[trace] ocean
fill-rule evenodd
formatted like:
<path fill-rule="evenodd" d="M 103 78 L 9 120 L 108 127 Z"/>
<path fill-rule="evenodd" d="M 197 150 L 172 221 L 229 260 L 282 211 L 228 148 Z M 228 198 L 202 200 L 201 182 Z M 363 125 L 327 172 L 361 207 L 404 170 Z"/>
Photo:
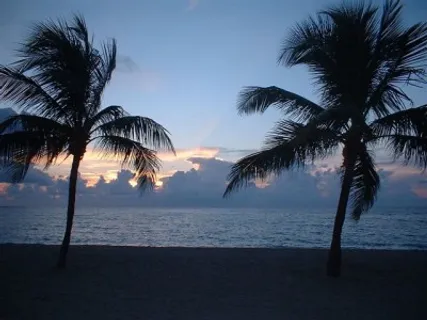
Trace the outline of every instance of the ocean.
<path fill-rule="evenodd" d="M 329 246 L 335 209 L 253 209 L 199 208 L 189 209 L 125 207 L 93 208 L 78 207 L 76 211 L 72 240 L 72 244 L 85 245 L 148 246 L 159 247 L 266 247 L 271 248 L 290 247 L 325 248 Z M 367 213 L 357 222 L 347 217 L 343 233 L 343 247 L 351 248 L 384 249 L 427 249 L 427 208 L 393 208 L 384 209 L 378 208 Z M 0 243 L 60 244 L 65 227 L 66 212 L 65 208 L 17 207 L 0 207 Z"/>

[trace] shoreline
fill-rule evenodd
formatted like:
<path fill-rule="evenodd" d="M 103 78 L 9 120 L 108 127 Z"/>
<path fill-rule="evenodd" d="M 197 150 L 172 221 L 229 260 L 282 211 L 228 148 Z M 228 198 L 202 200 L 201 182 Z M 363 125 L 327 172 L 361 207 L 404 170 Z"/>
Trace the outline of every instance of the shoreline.
<path fill-rule="evenodd" d="M 328 251 L 330 247 L 278 247 L 280 246 L 272 247 L 226 247 L 204 246 L 193 246 L 195 247 L 187 246 L 144 246 L 129 244 L 131 245 L 103 244 L 82 244 L 70 244 L 70 248 L 86 248 L 90 247 L 95 248 L 116 248 L 151 249 L 215 249 L 250 250 L 313 250 Z M 427 252 L 427 247 L 407 249 L 405 248 L 370 248 L 348 247 L 342 247 L 342 251 L 387 251 L 385 252 L 394 251 L 412 251 L 416 252 L 423 251 Z M 60 248 L 60 244 L 31 243 L 25 243 L 21 242 L 17 243 L 11 242 L 0 242 L 0 248 L 1 246 L 32 247 L 41 247 Z"/>
<path fill-rule="evenodd" d="M 313 250 L 328 251 L 330 247 L 304 247 L 282 246 L 259 247 L 253 246 L 224 246 L 220 247 L 216 246 L 156 246 L 132 245 L 103 244 L 70 244 L 70 248 L 84 248 L 88 247 L 99 248 L 130 248 L 153 249 L 228 249 L 245 250 L 249 249 L 258 250 Z M 423 252 L 427 252 L 427 247 L 422 247 L 412 246 L 411 248 L 391 247 L 369 247 L 365 248 L 359 247 L 346 247 L 342 246 L 342 252 L 350 251 L 370 251 L 383 252 L 381 251 L 390 252 L 394 251 Z M 60 244 L 30 243 L 22 243 L 0 242 L 0 246 L 9 246 L 24 247 L 26 246 L 43 247 L 60 248 Z"/>
<path fill-rule="evenodd" d="M 363 319 L 418 319 L 427 318 L 427 306 L 424 301 L 427 296 L 427 251 L 413 250 L 343 249 L 343 276 L 337 280 L 325 276 L 327 249 L 285 248 L 227 248 L 147 247 L 71 245 L 67 270 L 59 271 L 54 268 L 60 246 L 0 244 L 0 281 L 2 288 L 0 295 L 0 319 L 208 319 Z"/>

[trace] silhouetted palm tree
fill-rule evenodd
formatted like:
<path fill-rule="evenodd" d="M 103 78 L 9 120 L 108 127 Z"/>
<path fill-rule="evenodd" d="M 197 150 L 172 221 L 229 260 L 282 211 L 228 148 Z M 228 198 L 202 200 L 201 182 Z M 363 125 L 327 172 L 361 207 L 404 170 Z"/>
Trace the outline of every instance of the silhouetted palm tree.
<path fill-rule="evenodd" d="M 8 67 L 0 66 L 0 99 L 10 102 L 23 111 L 21 115 L 12 116 L 0 124 L 0 153 L 4 165 L 9 169 L 15 182 L 23 180 L 31 163 L 43 164 L 46 169 L 61 156 L 73 156 L 70 175 L 66 229 L 59 256 L 58 267 L 65 267 L 73 223 L 79 165 L 85 154 L 88 144 L 93 142 L 95 151 L 104 157 L 110 157 L 121 161 L 121 165 L 135 170 L 135 177 L 140 187 L 149 187 L 153 185 L 160 163 L 155 150 L 174 151 L 168 132 L 163 126 L 148 118 L 137 116 L 131 116 L 120 106 L 101 107 L 102 94 L 111 77 L 116 65 L 116 43 L 114 39 L 102 44 L 101 50 L 95 49 L 83 18 L 76 15 L 71 23 L 63 21 L 42 23 L 36 25 L 31 35 L 18 52 L 20 59 Z"/>
<path fill-rule="evenodd" d="M 419 23 L 407 28 L 402 26 L 401 17 L 402 6 L 396 1 L 386 1 L 382 11 L 369 5 L 342 4 L 321 12 L 294 27 L 283 44 L 278 62 L 290 66 L 303 65 L 308 67 L 320 94 L 319 103 L 315 103 L 297 94 L 275 87 L 247 87 L 240 94 L 237 108 L 240 114 L 264 113 L 269 106 L 275 106 L 289 118 L 279 121 L 267 138 L 263 150 L 241 159 L 232 167 L 224 197 L 256 178 L 264 179 L 273 174 L 278 174 L 284 170 L 303 166 L 307 162 L 325 158 L 334 154 L 342 148 L 343 161 L 341 170 L 342 184 L 335 220 L 326 273 L 331 276 L 339 276 L 341 268 L 341 235 L 349 198 L 351 202 L 353 218 L 357 219 L 373 205 L 380 185 L 380 179 L 376 171 L 373 153 L 377 146 L 386 146 L 393 156 L 423 167 L 427 167 L 427 133 L 426 106 L 408 109 L 404 107 L 412 101 L 401 88 L 402 84 L 416 85 L 423 83 L 427 54 L 427 23 Z"/>

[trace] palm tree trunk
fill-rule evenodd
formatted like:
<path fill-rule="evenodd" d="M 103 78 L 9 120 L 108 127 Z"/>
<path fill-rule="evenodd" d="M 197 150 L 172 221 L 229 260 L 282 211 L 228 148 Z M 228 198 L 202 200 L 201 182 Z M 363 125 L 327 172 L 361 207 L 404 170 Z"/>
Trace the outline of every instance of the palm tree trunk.
<path fill-rule="evenodd" d="M 78 174 L 78 170 L 81 158 L 74 154 L 70 175 L 69 184 L 69 192 L 67 213 L 67 217 L 66 228 L 60 251 L 59 257 L 57 265 L 58 268 L 65 268 L 66 264 L 66 259 L 69 247 L 70 242 L 74 216 L 75 208 L 76 190 Z"/>
<path fill-rule="evenodd" d="M 341 273 L 341 237 L 343 225 L 345 220 L 346 210 L 350 193 L 351 186 L 353 179 L 353 163 L 348 163 L 346 166 L 337 210 L 335 218 L 332 239 L 329 252 L 327 264 L 327 275 L 333 277 L 339 277 Z"/>

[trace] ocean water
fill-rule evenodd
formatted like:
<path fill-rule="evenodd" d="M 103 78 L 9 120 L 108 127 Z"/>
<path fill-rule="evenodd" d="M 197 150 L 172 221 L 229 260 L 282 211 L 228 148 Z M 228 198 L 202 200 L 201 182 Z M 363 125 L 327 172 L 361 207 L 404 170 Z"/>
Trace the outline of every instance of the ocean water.
<path fill-rule="evenodd" d="M 77 208 L 72 238 L 72 244 L 89 245 L 152 246 L 156 247 L 173 246 L 196 247 L 301 247 L 324 248 L 329 246 L 335 209 L 304 210 L 300 209 L 211 209 L 207 208 L 187 209 L 123 207 L 117 208 L 91 208 Z M 375 209 L 362 217 L 358 222 L 347 218 L 343 232 L 343 246 L 351 248 L 412 249 L 427 250 L 427 208 L 401 208 L 399 209 Z M 66 209 L 59 208 L 0 207 L 0 243 L 19 243 L 60 244 L 65 227 Z"/>

